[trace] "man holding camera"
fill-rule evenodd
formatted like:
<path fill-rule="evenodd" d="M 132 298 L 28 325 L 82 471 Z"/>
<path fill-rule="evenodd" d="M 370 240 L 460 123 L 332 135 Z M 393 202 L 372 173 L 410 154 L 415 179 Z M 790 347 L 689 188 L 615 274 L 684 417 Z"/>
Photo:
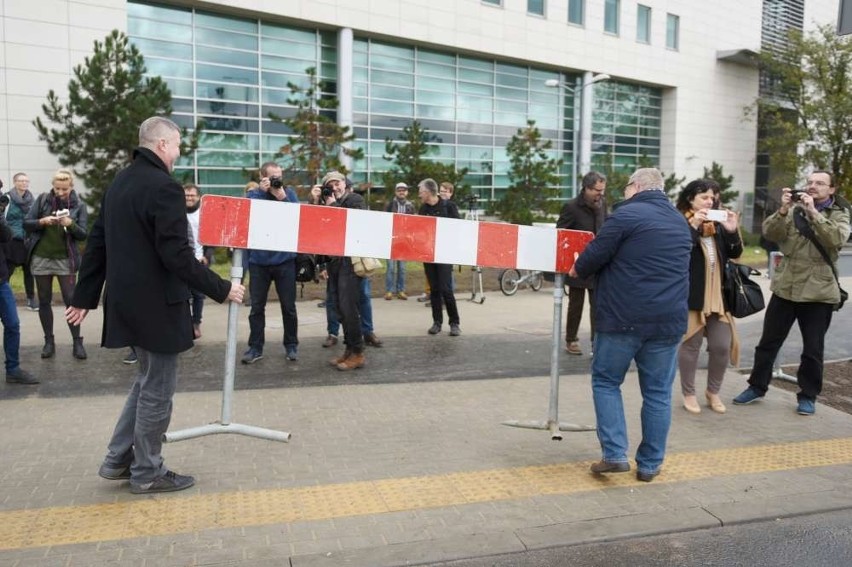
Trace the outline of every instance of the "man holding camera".
<path fill-rule="evenodd" d="M 777 244 L 784 256 L 773 277 L 771 288 L 772 294 L 765 313 L 762 336 L 755 349 L 754 364 L 749 380 L 749 387 L 733 400 L 736 405 L 749 404 L 765 396 L 772 378 L 773 365 L 794 321 L 798 322 L 804 344 L 797 379 L 799 387 L 797 413 L 806 416 L 814 415 L 816 397 L 822 391 L 824 338 L 831 322 L 833 312 L 842 305 L 840 288 L 836 273 L 836 265 L 839 251 L 850 235 L 850 219 L 849 204 L 837 195 L 832 174 L 826 171 L 814 171 L 808 178 L 806 191 L 796 191 L 786 188 L 782 189 L 781 207 L 763 221 L 763 236 Z"/>
<path fill-rule="evenodd" d="M 365 338 L 362 330 L 360 297 L 363 279 L 355 274 L 350 257 L 330 257 L 326 265 L 328 281 L 328 299 L 337 311 L 338 318 L 343 327 L 345 348 L 343 355 L 333 359 L 329 362 L 341 371 L 345 371 L 361 368 L 365 362 Z M 366 204 L 361 196 L 346 189 L 346 177 L 335 170 L 326 174 L 322 180 L 321 197 L 322 204 L 352 209 L 367 209 Z"/>
<path fill-rule="evenodd" d="M 265 310 L 270 286 L 274 283 L 279 299 L 284 329 L 283 343 L 285 348 L 287 361 L 296 361 L 298 357 L 298 339 L 297 334 L 298 322 L 296 306 L 296 253 L 258 250 L 247 250 L 250 281 L 249 288 L 251 304 L 249 319 L 250 332 L 247 350 L 240 361 L 245 364 L 251 364 L 263 358 L 263 351 L 265 340 Z M 276 162 L 266 162 L 260 167 L 261 179 L 258 187 L 247 192 L 247 198 L 283 202 L 298 203 L 298 199 L 293 188 L 283 186 L 282 169 Z"/>
<path fill-rule="evenodd" d="M 607 216 L 603 198 L 606 187 L 606 177 L 598 172 L 591 171 L 583 177 L 580 195 L 564 204 L 556 224 L 556 228 L 588 231 L 596 234 Z M 566 281 L 569 287 L 565 337 L 567 354 L 582 355 L 582 350 L 579 343 L 578 332 L 581 321 L 586 291 L 588 291 L 590 310 L 590 342 L 594 337 L 594 277 L 582 279 L 567 276 Z"/>

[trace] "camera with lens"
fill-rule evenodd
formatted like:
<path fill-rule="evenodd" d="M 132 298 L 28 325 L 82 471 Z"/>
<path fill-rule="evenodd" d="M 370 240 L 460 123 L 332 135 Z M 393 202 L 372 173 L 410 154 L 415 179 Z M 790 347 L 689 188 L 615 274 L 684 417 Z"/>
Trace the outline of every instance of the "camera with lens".
<path fill-rule="evenodd" d="M 801 199 L 802 195 L 807 193 L 806 190 L 797 189 L 793 189 L 792 191 L 791 189 L 791 201 L 794 202 L 801 202 Z"/>
<path fill-rule="evenodd" d="M 10 202 L 10 198 L 8 194 L 9 193 L 3 193 L 5 194 L 0 195 L 0 210 L 4 210 L 9 204 Z"/>
<path fill-rule="evenodd" d="M 283 181 L 281 177 L 275 176 L 271 176 L 273 177 L 269 177 L 269 181 L 270 187 L 275 189 L 279 189 L 283 187 Z"/>
<path fill-rule="evenodd" d="M 321 198 L 324 203 L 327 198 L 334 196 L 334 191 L 333 187 L 330 182 L 321 187 Z"/>
<path fill-rule="evenodd" d="M 467 196 L 465 200 L 468 205 L 472 207 L 472 206 L 476 205 L 479 199 L 480 198 L 478 194 L 474 194 Z"/>

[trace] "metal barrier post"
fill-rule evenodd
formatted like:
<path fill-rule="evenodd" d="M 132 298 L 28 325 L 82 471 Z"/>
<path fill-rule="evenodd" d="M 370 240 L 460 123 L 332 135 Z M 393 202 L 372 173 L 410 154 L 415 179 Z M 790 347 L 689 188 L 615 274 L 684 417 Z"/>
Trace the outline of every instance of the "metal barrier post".
<path fill-rule="evenodd" d="M 556 272 L 554 280 L 554 307 L 552 337 L 550 387 L 548 417 L 546 421 L 523 421 L 515 420 L 503 422 L 507 426 L 531 429 L 547 430 L 551 432 L 551 440 L 562 440 L 562 431 L 595 431 L 595 426 L 559 422 L 558 415 L 559 381 L 559 365 L 561 338 L 562 305 L 564 293 L 563 289 L 564 275 Z"/>
<path fill-rule="evenodd" d="M 175 442 L 207 435 L 227 433 L 240 434 L 274 441 L 289 442 L 290 432 L 281 432 L 249 425 L 231 423 L 231 411 L 235 377 L 238 314 L 240 305 L 231 301 L 229 305 L 228 317 L 225 368 L 221 415 L 221 421 L 197 427 L 165 433 L 163 437 L 163 442 Z M 232 283 L 240 283 L 243 274 L 242 261 L 243 250 L 235 248 L 233 252 L 232 263 L 230 274 Z"/>

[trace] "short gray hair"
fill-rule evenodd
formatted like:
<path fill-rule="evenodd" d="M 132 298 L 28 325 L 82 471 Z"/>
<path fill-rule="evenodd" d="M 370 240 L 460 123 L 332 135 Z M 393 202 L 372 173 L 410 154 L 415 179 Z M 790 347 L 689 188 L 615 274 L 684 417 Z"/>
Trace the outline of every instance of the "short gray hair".
<path fill-rule="evenodd" d="M 177 132 L 180 136 L 180 129 L 174 122 L 167 118 L 158 116 L 154 116 L 147 119 L 140 125 L 139 132 L 139 145 L 150 149 L 154 148 L 159 140 L 165 138 L 170 131 Z"/>
<path fill-rule="evenodd" d="M 438 185 L 436 181 L 430 178 L 426 178 L 418 184 L 418 188 L 422 188 L 425 189 L 435 196 L 438 192 Z"/>
<path fill-rule="evenodd" d="M 629 178 L 628 184 L 635 184 L 638 192 L 649 190 L 664 190 L 664 185 L 662 173 L 657 168 L 639 168 Z"/>

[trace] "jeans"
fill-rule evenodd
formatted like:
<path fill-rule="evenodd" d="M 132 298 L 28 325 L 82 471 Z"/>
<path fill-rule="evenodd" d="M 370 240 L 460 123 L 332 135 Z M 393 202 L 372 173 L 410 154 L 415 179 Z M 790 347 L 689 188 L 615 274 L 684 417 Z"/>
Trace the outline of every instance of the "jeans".
<path fill-rule="evenodd" d="M 374 328 L 372 314 L 371 289 L 371 281 L 369 277 L 361 278 L 359 300 L 359 308 L 362 334 L 373 333 Z M 326 301 L 327 331 L 329 335 L 337 336 L 339 333 L 340 323 L 337 312 L 335 297 L 330 292 L 327 286 Z"/>
<path fill-rule="evenodd" d="M 3 346 L 5 357 L 5 366 L 6 372 L 15 371 L 19 366 L 20 328 L 20 324 L 14 295 L 8 281 L 3 281 L 0 285 L 0 320 L 3 326 Z"/>
<path fill-rule="evenodd" d="M 802 303 L 790 301 L 773 294 L 767 306 L 764 318 L 762 335 L 755 349 L 754 365 L 748 382 L 753 389 L 765 395 L 772 378 L 772 368 L 778 353 L 789 333 L 794 321 L 798 323 L 803 342 L 803 349 L 797 374 L 797 380 L 800 390 L 797 395 L 798 399 L 808 399 L 813 401 L 821 391 L 823 378 L 824 339 L 831 322 L 834 306 L 826 303 Z"/>
<path fill-rule="evenodd" d="M 142 484 L 153 481 L 166 473 L 162 455 L 162 438 L 170 423 L 177 376 L 178 354 L 154 353 L 135 346 L 139 362 L 138 371 L 108 446 L 108 453 L 103 463 L 110 468 L 121 468 L 131 464 L 131 483 Z"/>
<path fill-rule="evenodd" d="M 287 348 L 295 348 L 298 344 L 297 332 L 298 324 L 296 305 L 296 277 L 295 259 L 275 265 L 269 266 L 249 263 L 250 276 L 249 285 L 251 301 L 251 307 L 249 317 L 250 332 L 248 343 L 249 347 L 262 354 L 265 342 L 265 310 L 270 286 L 274 283 L 279 299 L 284 329 L 283 345 Z"/>
<path fill-rule="evenodd" d="M 200 325 L 202 321 L 202 317 L 205 295 L 202 293 L 193 289 L 190 289 L 191 295 L 190 305 L 193 324 Z"/>
<path fill-rule="evenodd" d="M 388 260 L 385 280 L 386 292 L 389 293 L 405 292 L 405 285 L 406 265 L 404 261 L 392 260 Z"/>
<path fill-rule="evenodd" d="M 643 400 L 641 412 L 642 440 L 636 452 L 637 467 L 640 472 L 652 474 L 658 471 L 664 459 L 667 437 L 670 426 L 672 387 L 676 371 L 676 357 L 681 336 L 664 336 L 644 338 L 635 334 L 598 332 L 595 337 L 592 367 L 592 389 L 597 422 L 597 434 L 602 448 L 603 460 L 609 462 L 627 462 L 628 441 L 621 387 L 632 360 L 636 361 L 639 377 L 639 384 Z"/>

